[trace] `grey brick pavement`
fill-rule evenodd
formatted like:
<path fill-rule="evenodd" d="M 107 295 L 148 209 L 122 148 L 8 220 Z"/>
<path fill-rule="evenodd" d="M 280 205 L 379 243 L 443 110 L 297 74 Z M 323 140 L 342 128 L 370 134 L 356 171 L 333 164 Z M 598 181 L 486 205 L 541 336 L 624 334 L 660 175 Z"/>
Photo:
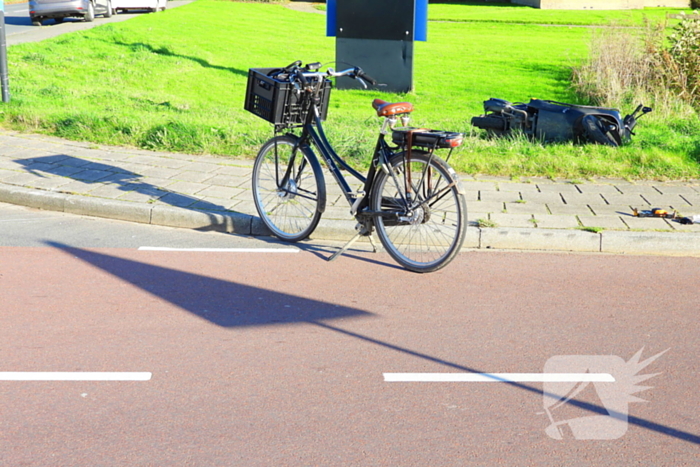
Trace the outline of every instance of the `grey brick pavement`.
<path fill-rule="evenodd" d="M 267 234 L 256 214 L 250 187 L 252 161 L 206 156 L 165 153 L 68 141 L 46 136 L 3 132 L 0 136 L 0 201 L 63 212 L 186 228 L 203 228 L 250 235 Z M 700 182 L 631 182 L 623 180 L 599 180 L 595 182 L 575 183 L 535 178 L 529 184 L 506 178 L 462 175 L 471 225 L 466 245 L 471 248 L 527 249 L 627 253 L 658 253 L 700 255 L 700 225 L 685 226 L 671 220 L 632 217 L 632 208 L 647 209 L 654 207 L 679 210 L 682 215 L 700 214 Z M 327 209 L 313 239 L 348 240 L 353 234 L 354 223 L 345 200 L 327 175 L 329 193 Z"/>

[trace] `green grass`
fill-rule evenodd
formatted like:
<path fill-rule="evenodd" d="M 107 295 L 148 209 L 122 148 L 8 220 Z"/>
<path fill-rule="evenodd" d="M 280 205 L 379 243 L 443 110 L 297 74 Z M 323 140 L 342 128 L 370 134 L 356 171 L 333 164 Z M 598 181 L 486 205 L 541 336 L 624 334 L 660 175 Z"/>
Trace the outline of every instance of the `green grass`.
<path fill-rule="evenodd" d="M 9 47 L 11 102 L 0 107 L 0 124 L 9 128 L 48 133 L 67 138 L 103 144 L 123 144 L 158 150 L 212 154 L 237 158 L 254 156 L 259 146 L 273 133 L 269 124 L 243 110 L 248 68 L 283 66 L 295 60 L 333 62 L 335 39 L 325 37 L 325 15 L 296 12 L 281 5 L 200 0 L 192 4 L 31 44 Z M 415 91 L 407 95 L 389 95 L 378 92 L 333 91 L 326 128 L 335 146 L 361 166 L 367 163 L 380 123 L 370 106 L 372 99 L 409 100 L 416 106 L 412 124 L 464 132 L 470 135 L 449 161 L 458 171 L 519 177 L 540 175 L 569 178 L 604 176 L 631 178 L 698 178 L 700 174 L 700 122 L 694 112 L 668 121 L 659 114 L 646 116 L 639 124 L 633 145 L 618 149 L 566 144 L 544 146 L 521 138 L 499 141 L 488 140 L 468 122 L 482 111 L 482 101 L 492 96 L 520 102 L 532 97 L 577 102 L 569 84 L 570 69 L 587 57 L 591 28 L 560 27 L 476 21 L 470 22 L 430 22 L 428 42 L 415 44 Z M 471 14 L 488 7 L 497 13 L 500 7 L 444 6 Z M 526 20 L 543 11 L 516 7 Z M 431 5 L 431 17 L 442 5 Z M 504 14 L 514 7 L 503 7 Z"/>
<path fill-rule="evenodd" d="M 687 10 L 664 8 L 646 8 L 642 10 L 542 10 L 525 6 L 505 3 L 461 2 L 448 4 L 434 3 L 429 4 L 429 20 L 436 21 L 483 22 L 540 24 L 555 25 L 610 25 L 639 26 L 643 24 L 646 19 L 654 21 L 663 21 L 668 13 L 677 13 Z"/>

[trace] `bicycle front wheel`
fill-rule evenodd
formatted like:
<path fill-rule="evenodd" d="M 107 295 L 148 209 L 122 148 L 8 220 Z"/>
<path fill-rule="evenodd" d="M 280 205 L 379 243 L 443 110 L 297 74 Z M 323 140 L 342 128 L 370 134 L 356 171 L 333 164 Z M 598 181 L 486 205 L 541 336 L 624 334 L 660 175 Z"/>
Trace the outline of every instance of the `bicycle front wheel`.
<path fill-rule="evenodd" d="M 462 193 L 457 175 L 444 161 L 423 151 L 413 150 L 409 166 L 402 152 L 391 159 L 389 173 L 379 169 L 370 200 L 372 211 L 382 213 L 376 217 L 375 226 L 379 237 L 387 252 L 403 267 L 416 272 L 431 272 L 440 269 L 453 260 L 460 250 L 465 238 L 467 221 L 465 197 Z"/>
<path fill-rule="evenodd" d="M 324 207 L 326 198 L 324 177 L 319 165 L 315 163 L 314 155 L 308 147 L 297 147 L 298 138 L 286 135 L 273 138 L 263 145 L 256 158 L 253 170 L 252 183 L 253 195 L 256 208 L 261 219 L 274 235 L 284 240 L 294 242 L 307 238 L 314 230 L 318 224 Z"/>

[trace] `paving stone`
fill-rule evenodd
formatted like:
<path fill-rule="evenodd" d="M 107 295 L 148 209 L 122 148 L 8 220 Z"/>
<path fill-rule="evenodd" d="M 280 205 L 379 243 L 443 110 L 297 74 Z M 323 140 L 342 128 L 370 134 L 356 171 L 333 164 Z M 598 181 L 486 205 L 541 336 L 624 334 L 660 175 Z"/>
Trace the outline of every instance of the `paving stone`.
<path fill-rule="evenodd" d="M 181 169 L 188 164 L 187 161 L 180 160 L 169 158 L 152 156 L 148 155 L 141 155 L 139 156 L 135 156 L 129 160 L 130 162 L 140 164 L 157 167 L 163 167 L 175 169 Z"/>
<path fill-rule="evenodd" d="M 160 203 L 178 207 L 189 207 L 200 201 L 199 199 L 178 193 L 169 193 L 158 199 L 159 204 Z"/>
<path fill-rule="evenodd" d="M 209 187 L 209 185 L 207 184 L 188 182 L 181 182 L 177 181 L 167 185 L 168 190 L 177 193 L 189 195 L 194 195 Z"/>
<path fill-rule="evenodd" d="M 682 198 L 692 206 L 697 208 L 699 212 L 697 213 L 700 214 L 700 195 L 682 195 Z"/>
<path fill-rule="evenodd" d="M 206 180 L 207 184 L 220 186 L 231 187 L 241 187 L 242 184 L 246 184 L 250 188 L 250 179 L 244 179 L 240 177 L 231 176 L 227 175 L 216 175 Z"/>
<path fill-rule="evenodd" d="M 190 171 L 182 172 L 171 178 L 175 181 L 179 181 L 199 183 L 205 183 L 213 177 L 211 173 Z"/>
<path fill-rule="evenodd" d="M 621 219 L 628 225 L 631 230 L 674 230 L 666 219 L 660 218 L 646 218 L 630 217 L 626 217 Z"/>
<path fill-rule="evenodd" d="M 527 214 L 512 214 L 492 213 L 490 216 L 490 220 L 496 223 L 500 227 L 527 227 L 534 228 L 535 224 L 532 220 L 534 216 Z"/>
<path fill-rule="evenodd" d="M 538 228 L 561 229 L 568 229 L 580 227 L 577 217 L 573 215 L 535 215 L 535 224 Z"/>
<path fill-rule="evenodd" d="M 695 232 L 700 233 L 700 224 L 689 224 L 685 225 L 678 222 L 672 222 L 671 224 L 674 229 L 680 232 Z"/>
<path fill-rule="evenodd" d="M 476 191 L 498 191 L 498 182 L 472 181 L 462 181 L 463 186 L 465 190 Z"/>
<path fill-rule="evenodd" d="M 254 202 L 251 198 L 250 200 L 244 200 L 240 201 L 233 206 L 233 209 L 238 212 L 257 216 L 257 210 L 255 206 Z"/>
<path fill-rule="evenodd" d="M 121 197 L 125 194 L 124 190 L 117 187 L 113 185 L 102 185 L 97 187 L 90 192 L 90 195 L 103 198 L 116 199 Z"/>
<path fill-rule="evenodd" d="M 85 165 L 90 165 L 93 161 L 75 157 L 70 156 L 68 157 L 59 157 L 55 162 L 63 166 L 80 167 L 87 166 Z"/>
<path fill-rule="evenodd" d="M 640 185 L 630 185 L 628 186 L 624 186 L 618 187 L 623 194 L 636 195 L 645 195 L 643 194 L 657 195 L 661 193 L 652 186 Z"/>
<path fill-rule="evenodd" d="M 580 214 L 587 215 L 592 215 L 593 213 L 590 208 L 586 205 L 568 205 L 555 203 L 551 203 L 546 205 L 549 213 L 553 215 L 576 215 Z"/>
<path fill-rule="evenodd" d="M 613 195 L 609 195 L 603 194 L 603 196 L 609 205 L 616 205 L 649 206 L 646 200 L 639 194 L 631 194 Z"/>
<path fill-rule="evenodd" d="M 467 202 L 471 202 L 478 201 L 479 197 L 479 192 L 477 191 L 466 191 L 463 193 Z"/>
<path fill-rule="evenodd" d="M 589 184 L 576 184 L 578 190 L 583 194 L 601 194 L 599 193 L 615 195 L 623 194 L 613 185 Z"/>
<path fill-rule="evenodd" d="M 567 205 L 578 205 L 582 206 L 593 205 L 606 205 L 608 204 L 604 198 L 598 193 L 579 194 L 573 193 L 566 193 L 561 195 Z"/>
<path fill-rule="evenodd" d="M 539 192 L 537 185 L 533 183 L 511 182 L 502 182 L 498 184 L 499 191 L 504 192 Z"/>
<path fill-rule="evenodd" d="M 7 183 L 14 185 L 25 186 L 32 186 L 38 177 L 34 174 L 23 172 L 13 172 L 12 174 L 4 178 L 2 182 Z"/>
<path fill-rule="evenodd" d="M 537 203 L 505 203 L 505 209 L 508 214 L 537 214 L 548 215 L 549 212 L 546 205 Z"/>
<path fill-rule="evenodd" d="M 173 179 L 178 176 L 182 172 L 178 169 L 174 169 L 162 167 L 141 166 L 138 170 L 133 170 L 132 173 L 136 173 L 142 176 L 147 177 L 152 177 L 162 179 Z M 137 167 L 131 166 L 135 168 Z"/>
<path fill-rule="evenodd" d="M 103 185 L 92 183 L 74 180 L 68 183 L 57 188 L 56 191 L 74 194 L 89 194 L 93 190 Z"/>
<path fill-rule="evenodd" d="M 216 171 L 216 174 L 221 175 L 225 175 L 238 177 L 242 177 L 250 179 L 252 171 L 252 167 L 223 166 L 219 166 Z"/>
<path fill-rule="evenodd" d="M 534 193 L 522 192 L 522 199 L 528 202 L 532 202 L 542 204 L 558 204 L 565 205 L 563 199 L 559 193 L 550 192 L 544 193 Z"/>
<path fill-rule="evenodd" d="M 580 193 L 577 188 L 575 184 L 559 184 L 554 183 L 550 184 L 538 184 L 538 187 L 541 193 Z"/>
<path fill-rule="evenodd" d="M 513 202 L 521 199 L 518 192 L 484 191 L 480 191 L 480 200 L 483 202 Z"/>
<path fill-rule="evenodd" d="M 32 185 L 35 188 L 47 190 L 60 190 L 64 186 L 71 182 L 71 179 L 66 178 L 62 177 L 45 177 L 41 178 L 37 178 Z"/>
<path fill-rule="evenodd" d="M 239 188 L 231 187 L 214 186 L 210 186 L 197 193 L 198 197 L 216 198 L 223 199 L 231 199 L 246 192 L 247 191 Z"/>
<path fill-rule="evenodd" d="M 653 207 L 667 206 L 671 207 L 671 206 L 675 209 L 679 209 L 690 206 L 687 200 L 677 194 L 673 195 L 642 195 L 649 205 Z"/>
<path fill-rule="evenodd" d="M 215 199 L 208 199 L 206 198 L 196 202 L 190 206 L 193 210 L 194 209 L 205 211 L 225 212 L 229 211 L 233 204 L 228 203 L 227 200 Z"/>
<path fill-rule="evenodd" d="M 90 181 L 94 182 L 99 181 L 108 177 L 115 174 L 114 172 L 99 170 L 82 170 L 71 175 L 71 178 L 78 180 L 85 181 Z"/>
<path fill-rule="evenodd" d="M 582 225 L 586 227 L 597 227 L 607 229 L 624 230 L 628 229 L 627 225 L 623 222 L 620 216 L 603 216 L 583 215 L 579 215 L 578 218 Z"/>
<path fill-rule="evenodd" d="M 473 210 L 478 212 L 501 213 L 504 209 L 504 203 L 500 202 L 493 202 L 477 201 L 475 202 L 468 203 L 467 207 L 468 211 Z"/>
<path fill-rule="evenodd" d="M 132 174 L 124 173 L 116 173 L 98 181 L 100 182 L 98 183 L 107 184 L 126 185 L 132 183 L 137 183 L 141 180 L 140 176 Z M 70 178 L 75 178 L 71 176 Z"/>
<path fill-rule="evenodd" d="M 699 191 L 693 187 L 689 186 L 675 185 L 655 185 L 655 187 L 665 195 L 700 195 Z"/>
<path fill-rule="evenodd" d="M 632 211 L 629 205 L 626 205 L 614 205 L 590 206 L 590 208 L 594 213 L 596 215 L 610 215 L 633 216 Z M 648 205 L 643 208 L 648 209 Z"/>
<path fill-rule="evenodd" d="M 214 163 L 196 162 L 191 162 L 181 167 L 182 172 L 187 172 L 191 171 L 198 172 L 210 173 L 215 172 L 218 168 L 218 164 Z"/>
<path fill-rule="evenodd" d="M 50 173 L 57 176 L 70 177 L 75 174 L 83 170 L 81 167 L 68 166 L 64 165 L 57 164 L 51 169 Z"/>

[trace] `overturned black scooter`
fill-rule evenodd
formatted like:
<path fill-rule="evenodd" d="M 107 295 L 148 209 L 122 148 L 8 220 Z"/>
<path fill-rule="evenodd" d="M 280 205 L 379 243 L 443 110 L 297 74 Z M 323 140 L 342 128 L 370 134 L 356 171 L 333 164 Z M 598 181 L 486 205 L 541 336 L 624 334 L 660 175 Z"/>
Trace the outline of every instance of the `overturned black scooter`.
<path fill-rule="evenodd" d="M 529 103 L 511 103 L 502 99 L 492 98 L 484 102 L 485 115 L 471 118 L 472 126 L 486 130 L 493 136 L 506 136 L 519 131 L 531 138 L 546 142 L 560 142 L 569 141 L 594 143 L 616 147 L 630 140 L 639 117 L 652 111 L 651 108 L 639 105 L 634 112 L 623 118 L 617 109 L 598 107 L 574 105 L 547 100 L 531 99 Z"/>

